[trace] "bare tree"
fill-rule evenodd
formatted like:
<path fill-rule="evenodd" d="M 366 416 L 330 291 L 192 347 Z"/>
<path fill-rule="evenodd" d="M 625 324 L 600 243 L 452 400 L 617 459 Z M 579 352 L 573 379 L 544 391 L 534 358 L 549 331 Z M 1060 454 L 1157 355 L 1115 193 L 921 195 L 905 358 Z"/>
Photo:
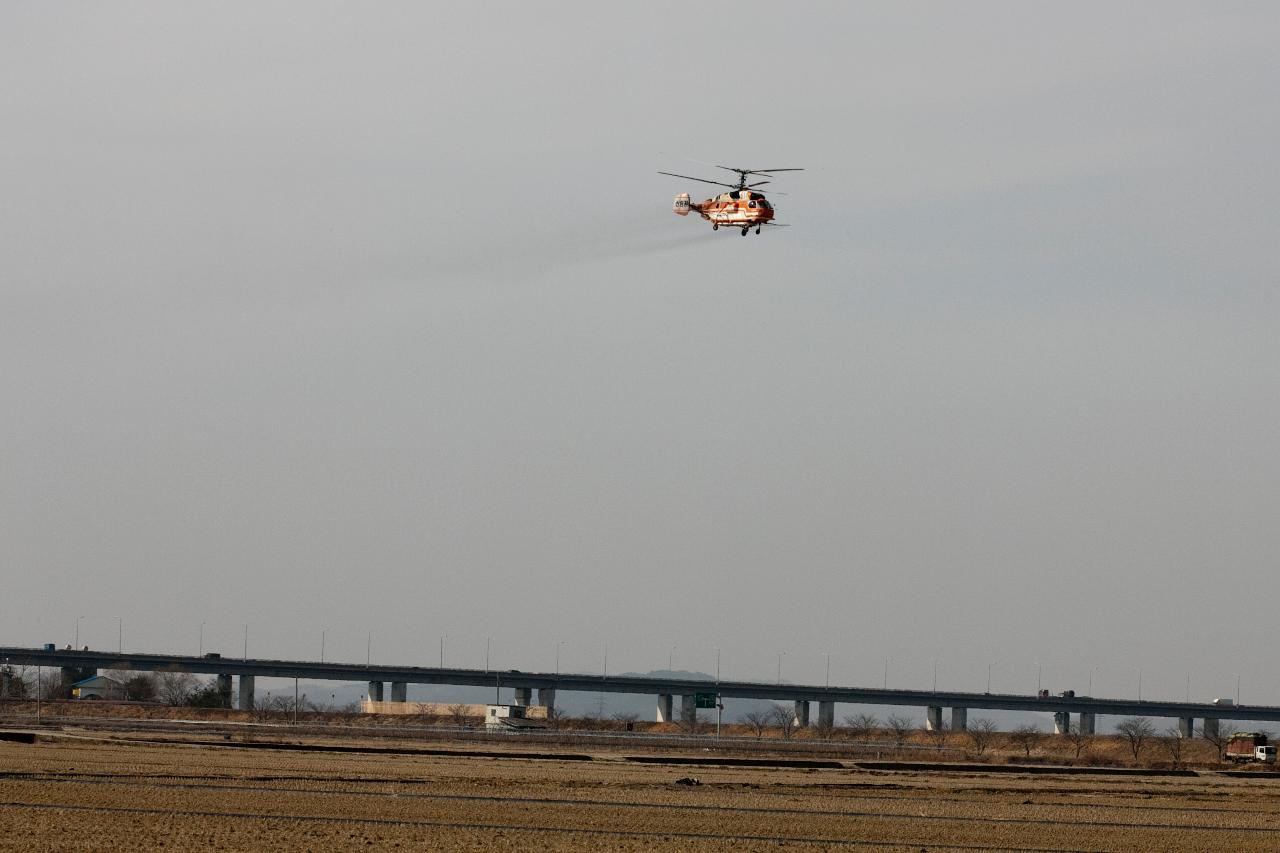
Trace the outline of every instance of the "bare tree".
<path fill-rule="evenodd" d="M 740 721 L 750 727 L 757 737 L 762 737 L 770 724 L 772 719 L 770 710 L 766 710 L 756 709 L 751 711 L 745 712 L 740 716 Z"/>
<path fill-rule="evenodd" d="M 893 735 L 895 746 L 900 748 L 904 744 L 911 733 L 915 730 L 915 726 L 911 718 L 904 716 L 895 714 L 888 717 L 886 721 L 886 725 Z"/>
<path fill-rule="evenodd" d="M 1164 730 L 1158 740 L 1169 756 L 1174 769 L 1181 767 L 1184 750 L 1185 740 L 1177 726 L 1170 726 Z"/>
<path fill-rule="evenodd" d="M 622 728 L 629 731 L 635 729 L 635 724 L 640 720 L 640 715 L 634 712 L 627 712 L 616 712 L 611 715 L 612 720 L 621 725 Z"/>
<path fill-rule="evenodd" d="M 1028 724 L 1015 728 L 1009 735 L 1011 741 L 1016 745 L 1024 749 L 1024 757 L 1029 757 L 1032 751 L 1041 741 L 1043 734 L 1036 725 Z"/>
<path fill-rule="evenodd" d="M 879 728 L 879 721 L 873 714 L 863 713 L 845 716 L 843 720 L 852 737 L 859 740 L 868 741 L 872 734 Z"/>
<path fill-rule="evenodd" d="M 449 706 L 447 710 L 451 721 L 454 726 L 461 727 L 467 727 L 469 719 L 469 709 L 467 705 L 462 703 L 454 703 Z"/>
<path fill-rule="evenodd" d="M 1225 720 L 1218 720 L 1216 728 L 1207 729 L 1201 728 L 1197 733 L 1214 746 L 1219 760 L 1223 758 L 1226 745 L 1234 728 L 1233 724 Z"/>
<path fill-rule="evenodd" d="M 157 687 L 154 676 L 146 673 L 135 673 L 124 682 L 126 697 L 130 700 L 148 702 L 156 700 Z"/>
<path fill-rule="evenodd" d="M 9 665 L 0 667 L 0 699 L 14 699 L 19 700 L 27 698 L 32 692 L 26 675 L 25 668 L 15 668 Z"/>
<path fill-rule="evenodd" d="M 171 670 L 165 670 L 155 673 L 155 692 L 159 700 L 165 704 L 173 706 L 180 706 L 188 704 L 199 687 L 196 677 L 192 674 L 187 672 Z"/>
<path fill-rule="evenodd" d="M 1154 725 L 1146 718 L 1140 717 L 1131 717 L 1123 720 L 1116 726 L 1116 730 L 1125 740 L 1131 752 L 1134 762 L 1138 761 L 1144 748 L 1155 733 Z"/>
<path fill-rule="evenodd" d="M 992 720 L 985 718 L 979 718 L 971 723 L 968 727 L 967 732 L 976 754 L 982 755 L 991 744 L 997 731 L 996 725 Z"/>
<path fill-rule="evenodd" d="M 775 703 L 768 712 L 769 721 L 778 727 L 783 738 L 790 739 L 794 732 L 796 723 L 794 709 L 784 704 Z"/>
<path fill-rule="evenodd" d="M 1090 744 L 1092 740 L 1092 735 L 1082 731 L 1078 723 L 1072 723 L 1064 734 L 1065 738 L 1072 747 L 1074 751 L 1074 758 L 1078 760 Z"/>

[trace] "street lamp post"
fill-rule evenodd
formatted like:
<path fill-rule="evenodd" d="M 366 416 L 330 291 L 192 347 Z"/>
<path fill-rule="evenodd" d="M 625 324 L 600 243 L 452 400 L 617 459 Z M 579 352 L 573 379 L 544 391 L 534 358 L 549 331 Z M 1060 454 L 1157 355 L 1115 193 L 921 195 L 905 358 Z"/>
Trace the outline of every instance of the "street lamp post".
<path fill-rule="evenodd" d="M 933 677 L 932 688 L 933 692 L 937 692 L 937 659 L 936 656 L 933 660 Z"/>
<path fill-rule="evenodd" d="M 555 646 L 555 674 L 558 676 L 560 672 L 560 649 L 567 641 L 559 640 Z"/>
<path fill-rule="evenodd" d="M 782 659 L 786 652 L 784 651 L 777 654 L 777 682 L 780 686 L 781 682 Z"/>
<path fill-rule="evenodd" d="M 75 621 L 74 642 L 73 648 L 78 651 L 80 650 L 79 637 L 80 622 L 85 616 L 77 616 Z"/>
<path fill-rule="evenodd" d="M 199 656 L 203 657 L 203 645 L 204 629 L 207 622 L 201 621 L 199 628 Z"/>
<path fill-rule="evenodd" d="M 321 640 L 320 661 L 322 664 L 325 660 L 325 643 L 327 631 L 327 628 L 323 628 L 321 634 Z"/>
<path fill-rule="evenodd" d="M 673 672 L 673 662 L 674 652 L 678 646 L 673 645 L 669 651 L 668 673 Z"/>
<path fill-rule="evenodd" d="M 1042 688 L 1042 665 L 1037 661 L 1037 694 L 1038 696 Z"/>
<path fill-rule="evenodd" d="M 824 652 L 825 664 L 825 674 L 824 687 L 830 687 L 830 652 Z"/>
<path fill-rule="evenodd" d="M 439 668 L 443 669 L 444 665 L 443 658 L 444 642 L 447 636 L 446 634 L 441 634 L 439 641 Z"/>
<path fill-rule="evenodd" d="M 485 658 L 485 672 L 488 673 L 490 668 L 490 649 L 491 637 L 486 635 Z"/>
<path fill-rule="evenodd" d="M 996 662 L 990 662 L 988 666 L 988 671 L 987 688 L 986 692 L 989 696 L 991 692 L 992 674 L 992 670 Z"/>
<path fill-rule="evenodd" d="M 367 649 L 366 664 L 367 666 L 371 665 L 371 643 L 372 633 L 370 630 L 367 634 Z"/>
<path fill-rule="evenodd" d="M 121 615 L 116 617 L 118 624 L 118 654 L 122 654 L 122 619 Z"/>
<path fill-rule="evenodd" d="M 244 648 L 243 659 L 247 661 L 248 630 L 248 626 L 246 623 L 244 626 Z"/>

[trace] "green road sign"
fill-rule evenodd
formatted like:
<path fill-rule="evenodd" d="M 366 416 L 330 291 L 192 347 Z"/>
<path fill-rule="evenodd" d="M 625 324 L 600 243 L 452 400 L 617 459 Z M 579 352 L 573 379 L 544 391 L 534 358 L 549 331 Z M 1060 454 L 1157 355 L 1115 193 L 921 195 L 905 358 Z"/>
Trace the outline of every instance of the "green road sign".
<path fill-rule="evenodd" d="M 713 709 L 717 707 L 717 697 L 715 693 L 695 693 L 695 708 L 700 709 Z"/>

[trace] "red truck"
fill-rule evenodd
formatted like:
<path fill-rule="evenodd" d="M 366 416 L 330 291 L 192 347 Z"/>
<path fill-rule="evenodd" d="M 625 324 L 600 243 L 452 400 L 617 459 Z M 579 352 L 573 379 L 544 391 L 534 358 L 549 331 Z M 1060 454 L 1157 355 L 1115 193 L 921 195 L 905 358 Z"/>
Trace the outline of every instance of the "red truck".
<path fill-rule="evenodd" d="M 1276 746 L 1268 744 L 1267 734 L 1254 732 L 1236 732 L 1231 737 L 1226 745 L 1224 759 L 1234 763 L 1257 762 L 1272 763 L 1276 762 L 1277 751 Z"/>

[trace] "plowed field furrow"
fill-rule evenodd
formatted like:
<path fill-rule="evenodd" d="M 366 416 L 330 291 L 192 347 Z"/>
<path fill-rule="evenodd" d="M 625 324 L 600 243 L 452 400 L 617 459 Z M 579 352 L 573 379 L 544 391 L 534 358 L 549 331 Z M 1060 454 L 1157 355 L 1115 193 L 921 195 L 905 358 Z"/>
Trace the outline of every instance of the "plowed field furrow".
<path fill-rule="evenodd" d="M 693 769 L 621 761 L 625 754 L 603 751 L 588 761 L 527 761 L 468 754 L 465 743 L 435 755 L 263 749 L 233 750 L 148 742 L 78 739 L 0 744 L 0 849 L 34 853 L 69 849 L 188 850 L 270 850 L 429 849 L 527 851 L 532 844 L 550 850 L 754 850 L 843 848 L 1056 851 L 1280 851 L 1280 781 L 1255 778 L 1079 776 L 995 774 L 709 766 L 695 768 L 699 783 L 674 785 Z"/>
<path fill-rule="evenodd" d="M 0 779 L 97 782 L 127 784 L 154 783 L 168 786 L 219 787 L 234 789 L 242 785 L 252 785 L 254 790 L 313 790 L 302 786 L 343 784 L 365 786 L 435 786 L 434 781 L 404 777 L 371 777 L 299 775 L 276 774 L 228 776 L 223 783 L 211 775 L 147 774 L 130 774 L 127 778 L 111 773 L 41 773 L 17 771 L 0 771 Z M 826 784 L 782 791 L 754 790 L 757 797 L 794 798 L 798 792 L 811 796 L 822 796 L 825 801 L 854 802 L 900 802 L 913 799 L 927 800 L 930 805 L 947 804 L 968 805 L 990 803 L 992 794 L 1026 794 L 1024 789 L 984 789 L 981 796 L 941 796 L 933 792 L 897 790 L 890 793 L 873 793 L 868 791 L 832 793 Z M 1105 803 L 1099 802 L 1040 799 L 1024 804 L 1040 808 L 1071 808 L 1115 811 L 1168 812 L 1202 814 L 1235 814 L 1249 816 L 1279 810 L 1274 797 L 1229 808 L 1220 806 L 1164 805 L 1117 801 Z M 366 791 L 352 788 L 343 790 L 353 795 L 446 796 L 408 791 Z M 650 787 L 653 792 L 665 791 L 668 785 Z M 1095 789 L 1084 795 L 1096 799 Z M 1115 800 L 1123 800 L 1125 795 L 1116 793 Z M 284 783 L 295 783 L 287 788 Z"/>
<path fill-rule="evenodd" d="M 120 791 L 96 788 L 84 791 L 70 803 L 53 790 L 43 788 L 15 793 L 3 787 L 0 794 L 4 801 L 53 807 L 73 804 L 80 808 L 115 809 L 148 809 L 157 812 L 232 813 L 246 819 L 275 819 L 283 815 L 296 820 L 344 820 L 413 825 L 481 826 L 636 835 L 661 830 L 659 834 L 683 833 L 693 837 L 716 837 L 836 843 L 853 839 L 888 841 L 905 837 L 922 845 L 948 844 L 978 847 L 1051 847 L 1100 850 L 1113 848 L 1116 837 L 1136 833 L 1164 849 L 1182 849 L 1247 848 L 1253 839 L 1272 838 L 1249 828 L 1055 821 L 994 817 L 847 815 L 838 816 L 707 812 L 676 812 L 658 807 L 637 809 L 553 807 L 506 801 L 426 803 L 393 799 L 372 801 L 333 796 L 315 800 L 288 795 L 282 797 L 240 792 L 201 792 L 143 789 Z"/>
<path fill-rule="evenodd" d="M 582 835 L 655 840 L 684 840 L 745 843 L 816 845 L 823 848 L 833 846 L 912 848 L 919 843 L 926 843 L 933 849 L 995 851 L 999 853 L 1058 853 L 1077 848 L 1005 846 L 988 844 L 962 844 L 933 841 L 923 842 L 852 837 L 813 837 L 671 830 L 654 830 L 650 831 L 531 825 L 507 823 L 478 823 L 404 819 L 399 820 L 282 814 L 268 815 L 222 811 L 186 811 L 124 807 L 87 806 L 73 804 L 45 804 L 0 802 L 0 809 L 22 809 L 208 819 L 257 820 L 424 827 L 436 829 L 496 831 L 547 834 Z"/>
<path fill-rule="evenodd" d="M 1188 822 L 1168 823 L 1100 818 L 1096 816 L 1074 820 L 1022 817 L 978 818 L 948 813 L 937 806 L 972 805 L 977 801 L 935 798 L 928 801 L 936 813 L 906 812 L 901 810 L 867 811 L 808 808 L 609 800 L 429 793 L 410 791 L 376 791 L 347 788 L 315 788 L 186 782 L 165 782 L 134 778 L 71 778 L 54 776 L 41 779 L 23 779 L 61 784 L 204 791 L 227 791 L 332 797 L 379 798 L 399 800 L 414 799 L 439 802 L 482 803 L 589 808 L 654 809 L 732 813 L 791 815 L 818 817 L 840 817 L 985 822 L 1055 826 L 1072 826 L 1083 824 L 1093 827 L 1172 829 L 1216 831 L 1271 832 L 1280 827 L 1280 816 L 1272 817 L 1270 826 L 1216 826 Z M 1123 805 L 1052 803 L 1029 803 L 1026 810 L 1062 809 L 1099 810 L 1122 813 L 1129 810 L 1191 811 L 1172 806 L 1150 807 Z M 1236 810 L 1213 810 L 1213 814 L 1230 814 L 1259 819 L 1257 812 Z"/>

